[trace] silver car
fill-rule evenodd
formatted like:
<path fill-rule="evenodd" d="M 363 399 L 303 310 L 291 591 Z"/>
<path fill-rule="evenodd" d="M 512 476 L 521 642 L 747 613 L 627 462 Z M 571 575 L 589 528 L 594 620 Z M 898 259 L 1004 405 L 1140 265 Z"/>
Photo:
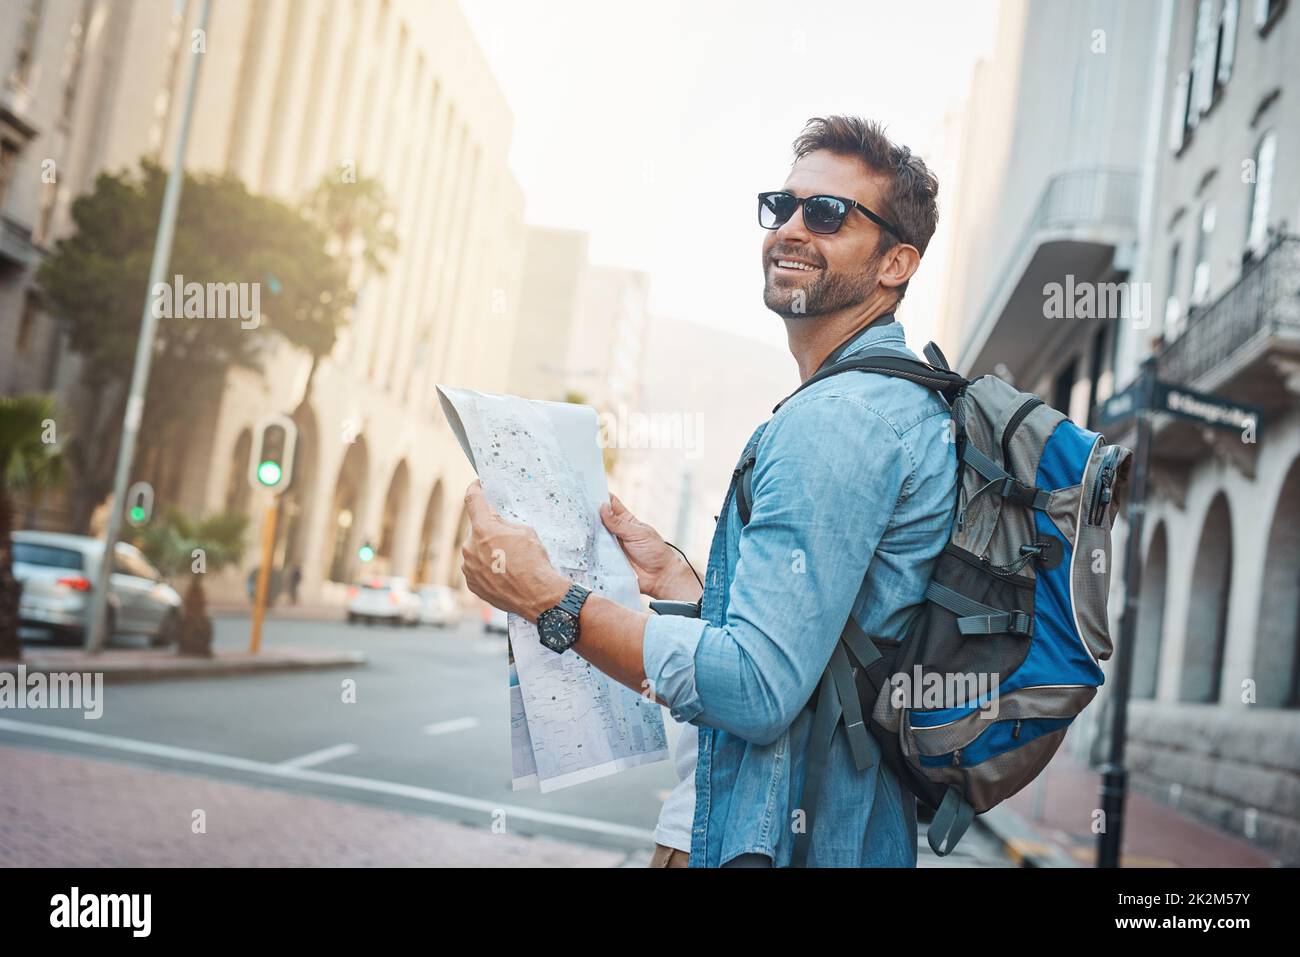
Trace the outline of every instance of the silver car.
<path fill-rule="evenodd" d="M 25 631 L 39 629 L 59 642 L 83 643 L 93 590 L 96 586 L 103 549 L 102 540 L 79 535 L 34 531 L 17 531 L 12 534 L 14 573 L 21 585 L 20 622 Z M 136 547 L 118 542 L 108 598 L 109 635 L 132 634 L 145 635 L 153 647 L 174 643 L 181 614 L 181 599 Z"/>

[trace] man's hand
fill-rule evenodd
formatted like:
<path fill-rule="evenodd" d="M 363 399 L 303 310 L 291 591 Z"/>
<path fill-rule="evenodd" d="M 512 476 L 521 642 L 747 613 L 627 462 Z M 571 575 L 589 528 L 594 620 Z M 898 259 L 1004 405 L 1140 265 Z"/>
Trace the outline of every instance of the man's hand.
<path fill-rule="evenodd" d="M 616 496 L 611 494 L 609 503 L 601 505 L 600 512 L 603 524 L 615 536 L 636 573 L 641 592 L 655 599 L 693 601 L 699 599 L 702 589 L 683 557 L 669 546 L 655 529 L 635 517 Z"/>
<path fill-rule="evenodd" d="M 572 583 L 552 567 L 542 542 L 530 526 L 505 521 L 487 502 L 480 483 L 476 481 L 469 486 L 464 500 L 471 525 L 471 533 L 462 550 L 463 561 L 462 568 L 470 591 L 498 609 L 519 614 L 534 624 L 542 612 L 554 606 L 563 598 Z"/>

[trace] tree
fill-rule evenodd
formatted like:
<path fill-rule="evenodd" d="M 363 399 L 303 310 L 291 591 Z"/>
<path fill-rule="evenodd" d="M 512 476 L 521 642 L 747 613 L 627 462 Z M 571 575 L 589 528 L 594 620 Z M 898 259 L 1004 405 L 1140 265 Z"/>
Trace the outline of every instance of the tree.
<path fill-rule="evenodd" d="M 175 508 L 168 510 L 162 521 L 153 523 L 136 535 L 135 544 L 169 578 L 186 574 L 190 577 L 183 601 L 183 609 L 178 638 L 178 654 L 211 657 L 213 625 L 207 612 L 206 597 L 202 584 L 203 576 L 239 562 L 243 554 L 245 533 L 248 523 L 247 515 L 231 512 L 224 512 L 193 520 Z"/>
<path fill-rule="evenodd" d="M 17 659 L 22 656 L 18 632 L 21 587 L 13 573 L 12 531 L 14 511 L 13 500 L 15 495 L 38 495 L 62 480 L 63 459 L 50 439 L 55 415 L 54 402 L 49 396 L 25 395 L 14 397 L 0 397 L 0 659 Z"/>
<path fill-rule="evenodd" d="M 278 338 L 317 356 L 328 354 L 354 300 L 347 261 L 329 252 L 330 236 L 300 211 L 276 199 L 251 194 L 234 175 L 186 175 L 168 277 L 182 276 L 185 283 L 245 284 L 248 301 L 256 294 L 260 304 L 255 328 L 237 318 L 189 317 L 173 304 L 173 316 L 160 319 L 140 435 L 137 473 L 149 474 L 161 488 L 168 469 L 177 469 L 185 457 L 177 452 L 188 429 L 216 397 L 232 367 L 259 369 Z M 72 204 L 73 234 L 59 241 L 37 275 L 42 294 L 52 313 L 64 321 L 72 348 L 80 357 L 85 398 L 75 415 L 67 453 L 78 480 L 72 505 L 72 526 L 86 529 L 92 510 L 110 490 L 142 304 L 146 287 L 167 172 L 145 161 L 137 174 L 100 174 L 93 190 Z"/>

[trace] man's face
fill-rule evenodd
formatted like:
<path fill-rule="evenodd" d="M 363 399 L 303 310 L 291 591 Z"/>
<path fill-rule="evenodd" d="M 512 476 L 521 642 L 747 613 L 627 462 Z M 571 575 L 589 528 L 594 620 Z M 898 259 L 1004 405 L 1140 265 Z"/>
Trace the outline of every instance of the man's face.
<path fill-rule="evenodd" d="M 784 318 L 825 315 L 862 302 L 877 288 L 880 263 L 875 253 L 882 234 L 880 228 L 859 211 L 851 208 L 842 226 L 833 234 L 813 233 L 804 226 L 802 206 L 785 224 L 765 234 L 762 250 L 765 280 L 764 305 Z M 883 212 L 882 197 L 888 182 L 855 158 L 818 150 L 797 160 L 782 188 L 799 198 L 824 194 L 854 199 L 876 212 Z M 777 265 L 780 260 L 799 262 L 813 269 Z"/>

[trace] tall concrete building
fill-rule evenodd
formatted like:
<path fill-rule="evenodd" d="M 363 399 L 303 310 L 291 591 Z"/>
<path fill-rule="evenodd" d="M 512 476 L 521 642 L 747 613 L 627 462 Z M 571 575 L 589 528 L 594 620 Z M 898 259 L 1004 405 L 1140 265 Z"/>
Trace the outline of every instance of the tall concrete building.
<path fill-rule="evenodd" d="M 157 503 L 199 512 L 234 506 L 253 515 L 252 542 L 269 503 L 244 482 L 253 427 L 265 412 L 291 413 L 300 428 L 301 443 L 293 489 L 280 501 L 275 563 L 302 568 L 304 599 L 335 595 L 362 571 L 357 546 L 369 541 L 378 553 L 370 569 L 430 580 L 455 580 L 454 537 L 465 527 L 460 497 L 473 475 L 443 421 L 433 388 L 438 381 L 501 391 L 506 385 L 515 330 L 523 249 L 522 193 L 506 166 L 513 117 L 462 14 L 453 0 L 214 0 L 207 33 L 196 34 L 199 0 L 4 1 L 0 41 L 5 72 L 27 77 L 25 94 L 9 91 L 0 103 L 0 135 L 5 145 L 5 230 L 0 257 L 37 258 L 49 238 L 67 234 L 69 200 L 90 188 L 98 172 L 134 168 L 142 156 L 168 162 L 177 136 L 186 66 L 195 49 L 204 57 L 187 160 L 189 171 L 232 172 L 252 191 L 296 203 L 325 176 L 378 178 L 390 199 L 400 250 L 382 276 L 358 271 L 359 298 L 349 325 L 312 375 L 309 355 L 280 341 L 267 341 L 263 374 L 233 369 L 188 433 Z M 0 278 L 0 342 L 53 350 L 53 357 L 21 362 L 29 381 L 0 365 L 5 389 L 57 387 L 65 394 L 77 388 L 77 359 L 58 343 L 56 317 L 41 319 L 27 270 L 20 279 Z M 57 193 L 49 197 L 38 179 L 40 159 L 54 156 L 60 171 Z"/>
<path fill-rule="evenodd" d="M 1149 176 L 1151 196 L 1142 279 L 1155 306 L 1150 322 L 1122 323 L 1116 387 L 1132 382 L 1141 359 L 1153 354 L 1160 380 L 1262 408 L 1259 434 L 1203 428 L 1162 414 L 1153 421 L 1152 490 L 1144 529 L 1142 583 L 1129 727 L 1129 762 L 1135 786 L 1273 850 L 1291 864 L 1300 863 L 1300 243 L 1300 176 L 1293 160 L 1300 148 L 1300 9 L 1279 0 L 1201 0 L 1170 4 L 1159 48 L 1165 61 Z"/>
<path fill-rule="evenodd" d="M 1097 404 L 1132 382 L 1142 359 L 1154 353 L 1160 379 L 1264 408 L 1258 439 L 1156 416 L 1126 759 L 1132 788 L 1250 839 L 1294 864 L 1300 859 L 1300 407 L 1300 243 L 1287 230 L 1300 214 L 1300 186 L 1284 161 L 1300 143 L 1300 15 L 1277 0 L 1168 0 L 1147 4 L 1010 0 L 1003 4 L 997 52 L 979 71 L 967 126 L 944 339 L 966 375 L 997 371 L 1083 423 L 1095 425 Z M 1115 658 L 1101 695 L 1072 728 L 1068 745 L 1078 758 L 1105 759 Z M 1117 526 L 1111 604 L 1114 636 L 1122 601 L 1124 524 Z M 1132 427 L 1107 427 L 1108 440 L 1132 445 Z"/>

